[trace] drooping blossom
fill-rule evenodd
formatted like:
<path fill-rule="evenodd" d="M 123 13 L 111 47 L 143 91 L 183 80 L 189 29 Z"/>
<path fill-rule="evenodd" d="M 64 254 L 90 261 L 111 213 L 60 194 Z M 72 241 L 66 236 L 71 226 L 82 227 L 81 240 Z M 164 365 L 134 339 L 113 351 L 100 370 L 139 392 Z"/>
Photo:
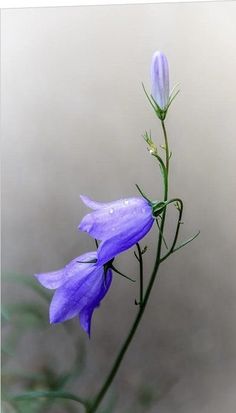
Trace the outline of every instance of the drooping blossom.
<path fill-rule="evenodd" d="M 88 252 L 74 259 L 63 268 L 57 271 L 39 274 L 34 275 L 38 281 L 45 287 L 49 289 L 56 289 L 51 302 L 49 314 L 51 323 L 58 323 L 63 322 L 79 315 L 81 325 L 90 337 L 91 320 L 94 309 L 99 306 L 101 301 L 109 289 L 112 279 L 112 272 L 110 268 L 104 269 L 103 265 L 97 265 L 97 252 Z"/>
<path fill-rule="evenodd" d="M 161 110 L 164 110 L 167 106 L 169 102 L 170 97 L 169 84 L 169 74 L 168 61 L 165 55 L 161 51 L 157 51 L 152 55 L 151 70 L 151 92 L 152 96 L 157 104 Z"/>
<path fill-rule="evenodd" d="M 86 232 L 94 238 L 101 241 L 97 251 L 98 256 L 98 260 L 97 264 L 101 265 L 104 264 L 112 259 L 120 253 L 128 249 L 134 245 L 148 233 L 152 226 L 154 221 L 152 207 L 148 201 L 141 197 L 122 199 L 107 203 L 94 202 L 86 196 L 80 196 L 83 202 L 94 211 L 86 215 L 82 220 L 78 228 L 82 231 Z"/>

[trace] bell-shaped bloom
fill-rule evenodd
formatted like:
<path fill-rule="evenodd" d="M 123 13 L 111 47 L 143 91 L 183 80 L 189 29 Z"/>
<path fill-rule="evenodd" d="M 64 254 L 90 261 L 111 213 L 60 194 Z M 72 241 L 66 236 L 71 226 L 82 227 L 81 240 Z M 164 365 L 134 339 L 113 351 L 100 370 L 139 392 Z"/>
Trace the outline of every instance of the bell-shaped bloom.
<path fill-rule="evenodd" d="M 106 263 L 122 252 L 128 249 L 134 245 L 145 236 L 152 226 L 154 221 L 152 210 L 152 207 L 146 199 L 139 197 L 123 199 L 107 203 L 101 203 L 95 202 L 85 196 L 81 196 L 82 201 L 89 207 L 95 211 L 86 215 L 82 220 L 78 228 L 81 230 L 86 232 L 96 239 L 102 241 L 99 246 L 97 251 L 98 257 L 97 265 L 101 265 Z"/>
<path fill-rule="evenodd" d="M 112 279 L 112 272 L 110 268 L 105 271 L 103 266 L 97 266 L 97 252 L 88 252 L 73 260 L 63 268 L 57 271 L 39 274 L 34 275 L 44 287 L 51 289 L 56 289 L 51 302 L 49 314 L 51 323 L 58 323 L 63 322 L 79 315 L 81 325 L 90 337 L 91 320 L 94 309 L 99 306 L 101 301 L 109 289 Z"/>
<path fill-rule="evenodd" d="M 156 51 L 153 55 L 151 65 L 151 93 L 153 98 L 161 110 L 165 110 L 169 102 L 170 97 L 169 84 L 169 73 L 168 62 L 166 57 L 161 51 Z"/>

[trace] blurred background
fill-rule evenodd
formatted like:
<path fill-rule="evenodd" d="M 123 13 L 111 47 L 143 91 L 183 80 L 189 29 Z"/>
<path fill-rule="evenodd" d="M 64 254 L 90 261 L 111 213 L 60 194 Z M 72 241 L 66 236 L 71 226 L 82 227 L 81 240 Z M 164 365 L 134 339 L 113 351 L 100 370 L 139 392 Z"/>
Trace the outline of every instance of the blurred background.
<path fill-rule="evenodd" d="M 180 240 L 184 240 L 200 229 L 202 233 L 193 243 L 176 253 L 162 266 L 143 320 L 107 398 L 103 412 L 131 413 L 135 412 L 166 413 L 235 413 L 236 358 L 235 197 L 236 128 L 235 123 L 236 86 L 235 82 L 236 64 L 236 3 L 226 2 L 195 3 L 19 9 L 2 11 L 2 261 L 3 283 L 3 379 L 4 393 L 12 395 L 27 390 L 56 389 L 61 386 L 87 397 L 98 389 L 122 343 L 136 313 L 134 301 L 138 294 L 137 287 L 115 274 L 111 290 L 93 316 L 91 341 L 87 337 L 76 320 L 51 327 L 48 322 L 48 303 L 51 295 L 35 283 L 32 274 L 61 268 L 73 258 L 89 250 L 94 250 L 94 242 L 85 234 L 75 229 L 87 210 L 78 196 L 85 194 L 99 201 L 109 201 L 138 194 L 134 183 L 139 184 L 152 199 L 161 199 L 162 191 L 159 169 L 146 149 L 142 134 L 150 128 L 157 144 L 163 143 L 160 126 L 143 93 L 141 82 L 150 89 L 149 69 L 152 53 L 161 49 L 169 59 L 171 84 L 180 83 L 181 91 L 169 111 L 166 123 L 172 152 L 170 196 L 181 196 L 185 203 L 184 224 L 181 228 Z M 4 402 L 5 412 L 81 412 L 79 406 L 72 402 L 39 400 L 28 402 Z M 131 275 L 138 274 L 138 265 L 132 250 L 119 256 L 116 267 Z M 154 229 L 140 244 L 149 246 L 144 258 L 146 280 L 150 274 L 156 242 L 156 234 Z M 167 239 L 171 240 L 175 218 L 174 213 L 169 215 Z"/>

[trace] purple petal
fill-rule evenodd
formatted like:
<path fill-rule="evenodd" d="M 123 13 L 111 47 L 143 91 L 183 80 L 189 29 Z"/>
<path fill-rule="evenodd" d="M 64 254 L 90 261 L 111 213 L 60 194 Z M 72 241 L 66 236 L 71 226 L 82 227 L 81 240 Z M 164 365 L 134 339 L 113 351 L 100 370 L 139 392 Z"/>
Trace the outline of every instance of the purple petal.
<path fill-rule="evenodd" d="M 112 278 L 112 273 L 111 269 L 108 269 L 106 274 L 106 278 L 104 278 L 100 289 L 98 294 L 94 299 L 94 300 L 90 305 L 86 305 L 80 312 L 79 316 L 80 320 L 80 323 L 82 327 L 87 333 L 90 338 L 91 326 L 91 319 L 95 308 L 99 307 L 101 301 L 106 294 L 111 284 Z"/>
<path fill-rule="evenodd" d="M 146 221 L 143 226 L 141 221 L 137 222 L 135 227 L 134 225 L 131 231 L 127 231 L 127 228 L 124 228 L 122 232 L 109 239 L 102 241 L 98 249 L 98 259 L 97 264 L 102 265 L 109 261 L 117 255 L 122 252 L 128 249 L 134 245 L 147 234 L 147 232 L 151 229 L 154 219 L 151 217 L 147 223 Z"/>
<path fill-rule="evenodd" d="M 98 267 L 95 265 L 87 268 L 81 273 L 79 279 L 76 275 L 71 278 L 56 291 L 53 297 L 50 307 L 50 323 L 59 323 L 77 316 L 82 311 L 82 325 L 89 334 L 90 328 L 90 323 L 93 310 L 99 305 L 100 301 L 106 293 L 110 285 L 111 279 L 105 282 L 103 267 Z"/>
<path fill-rule="evenodd" d="M 65 270 L 64 268 L 57 271 L 53 271 L 46 273 L 36 274 L 34 275 L 37 279 L 41 285 L 49 289 L 55 289 L 57 288 L 65 282 Z"/>
<path fill-rule="evenodd" d="M 91 200 L 89 197 L 82 195 L 80 195 L 80 197 L 84 204 L 90 208 L 94 210 L 97 210 L 105 207 L 109 207 L 111 203 L 102 203 Z"/>
<path fill-rule="evenodd" d="M 136 224 L 141 221 L 143 227 L 152 217 L 152 208 L 144 198 L 137 197 L 135 198 L 123 199 L 109 203 L 104 207 L 89 214 L 84 217 L 79 226 L 80 230 L 88 232 L 93 237 L 100 240 L 104 240 L 113 237 L 121 232 L 126 228 L 126 231 L 131 231 Z"/>
<path fill-rule="evenodd" d="M 40 283 L 40 284 L 49 289 L 55 289 L 63 285 L 70 278 L 74 276 L 80 277 L 80 271 L 82 271 L 86 268 L 91 267 L 91 262 L 90 264 L 84 263 L 84 264 L 79 261 L 90 261 L 97 258 L 97 252 L 90 252 L 82 255 L 78 257 L 73 260 L 62 269 L 55 271 L 44 273 L 39 274 L 35 274 L 35 276 Z"/>
<path fill-rule="evenodd" d="M 102 276 L 99 274 L 104 272 L 102 267 L 97 268 L 91 267 L 84 270 L 80 272 L 80 277 L 74 276 L 61 286 L 56 291 L 51 302 L 50 309 L 50 322 L 55 323 L 62 322 L 68 319 L 75 317 L 83 307 L 86 302 L 86 297 L 85 293 L 91 289 L 92 289 L 92 285 L 90 283 L 93 274 L 96 274 L 98 279 Z"/>
<path fill-rule="evenodd" d="M 158 51 L 153 54 L 151 65 L 151 85 L 152 95 L 157 104 L 163 109 L 167 106 L 169 99 L 169 74 L 168 61 L 165 55 L 162 52 Z"/>

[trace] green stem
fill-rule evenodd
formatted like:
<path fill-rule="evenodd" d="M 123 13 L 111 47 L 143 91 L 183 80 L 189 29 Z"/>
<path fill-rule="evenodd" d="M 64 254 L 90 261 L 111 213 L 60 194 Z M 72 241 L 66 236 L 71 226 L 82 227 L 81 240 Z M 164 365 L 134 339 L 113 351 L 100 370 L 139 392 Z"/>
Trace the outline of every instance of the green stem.
<path fill-rule="evenodd" d="M 191 242 L 196 238 L 197 238 L 200 233 L 200 231 L 198 231 L 195 235 L 186 240 L 179 245 L 174 248 L 172 252 L 173 253 L 177 251 L 185 246 Z"/>
<path fill-rule="evenodd" d="M 162 238 L 166 248 L 168 251 L 168 246 L 163 234 L 162 233 Z M 160 226 L 158 221 L 158 217 L 157 216 L 156 221 L 157 225 L 160 232 Z"/>
<path fill-rule="evenodd" d="M 87 410 L 87 413 L 94 413 L 102 400 L 114 378 L 117 372 L 125 354 L 134 335 L 136 331 L 145 309 L 155 278 L 160 262 L 160 252 L 159 252 L 157 257 L 149 284 L 141 306 L 139 306 L 139 310 L 137 314 L 136 318 L 128 335 L 118 355 L 108 376 L 93 403 Z M 158 251 L 161 251 L 159 246 Z M 160 245 L 160 243 L 157 244 Z"/>
<path fill-rule="evenodd" d="M 133 324 L 126 339 L 125 340 L 117 357 L 114 362 L 113 366 L 100 390 L 92 403 L 87 409 L 87 413 L 94 413 L 97 409 L 111 384 L 117 372 L 125 354 L 130 344 L 140 322 L 146 307 L 161 261 L 161 252 L 163 237 L 163 232 L 165 223 L 166 211 L 166 207 L 165 207 L 162 215 L 162 219 L 160 227 L 157 248 L 156 257 L 153 270 L 151 275 L 150 280 L 141 305 L 140 304 L 139 309 Z M 168 183 L 169 161 L 169 151 L 167 135 L 165 127 L 164 121 L 161 121 L 163 131 L 164 135 L 166 156 L 166 162 L 165 169 L 166 171 L 164 179 L 164 202 L 166 202 L 168 198 Z"/>
<path fill-rule="evenodd" d="M 162 120 L 161 123 L 164 136 L 165 146 L 166 164 L 165 166 L 166 170 L 164 186 L 164 201 L 167 201 L 168 195 L 168 184 L 169 166 L 169 158 L 170 160 L 169 153 L 169 148 L 167 134 L 165 126 L 164 120 Z M 165 208 L 163 215 L 164 215 L 166 210 Z"/>
<path fill-rule="evenodd" d="M 155 156 L 159 163 L 160 169 L 163 177 L 164 183 L 164 188 L 166 184 L 166 173 L 167 173 L 165 165 L 161 157 L 157 154 Z"/>
<path fill-rule="evenodd" d="M 138 251 L 138 258 L 140 269 L 140 292 L 139 301 L 139 305 L 142 306 L 143 298 L 143 263 L 142 252 L 139 243 L 136 244 Z"/>
<path fill-rule="evenodd" d="M 177 199 L 177 200 L 179 203 L 180 204 L 179 215 L 177 223 L 175 235 L 172 245 L 170 249 L 166 254 L 166 255 L 162 257 L 160 261 L 163 262 L 166 258 L 167 260 L 168 256 L 172 254 L 174 250 L 178 238 L 179 230 L 180 228 L 183 211 L 183 203 L 181 199 Z M 173 200 L 169 203 L 177 201 L 175 200 Z"/>

